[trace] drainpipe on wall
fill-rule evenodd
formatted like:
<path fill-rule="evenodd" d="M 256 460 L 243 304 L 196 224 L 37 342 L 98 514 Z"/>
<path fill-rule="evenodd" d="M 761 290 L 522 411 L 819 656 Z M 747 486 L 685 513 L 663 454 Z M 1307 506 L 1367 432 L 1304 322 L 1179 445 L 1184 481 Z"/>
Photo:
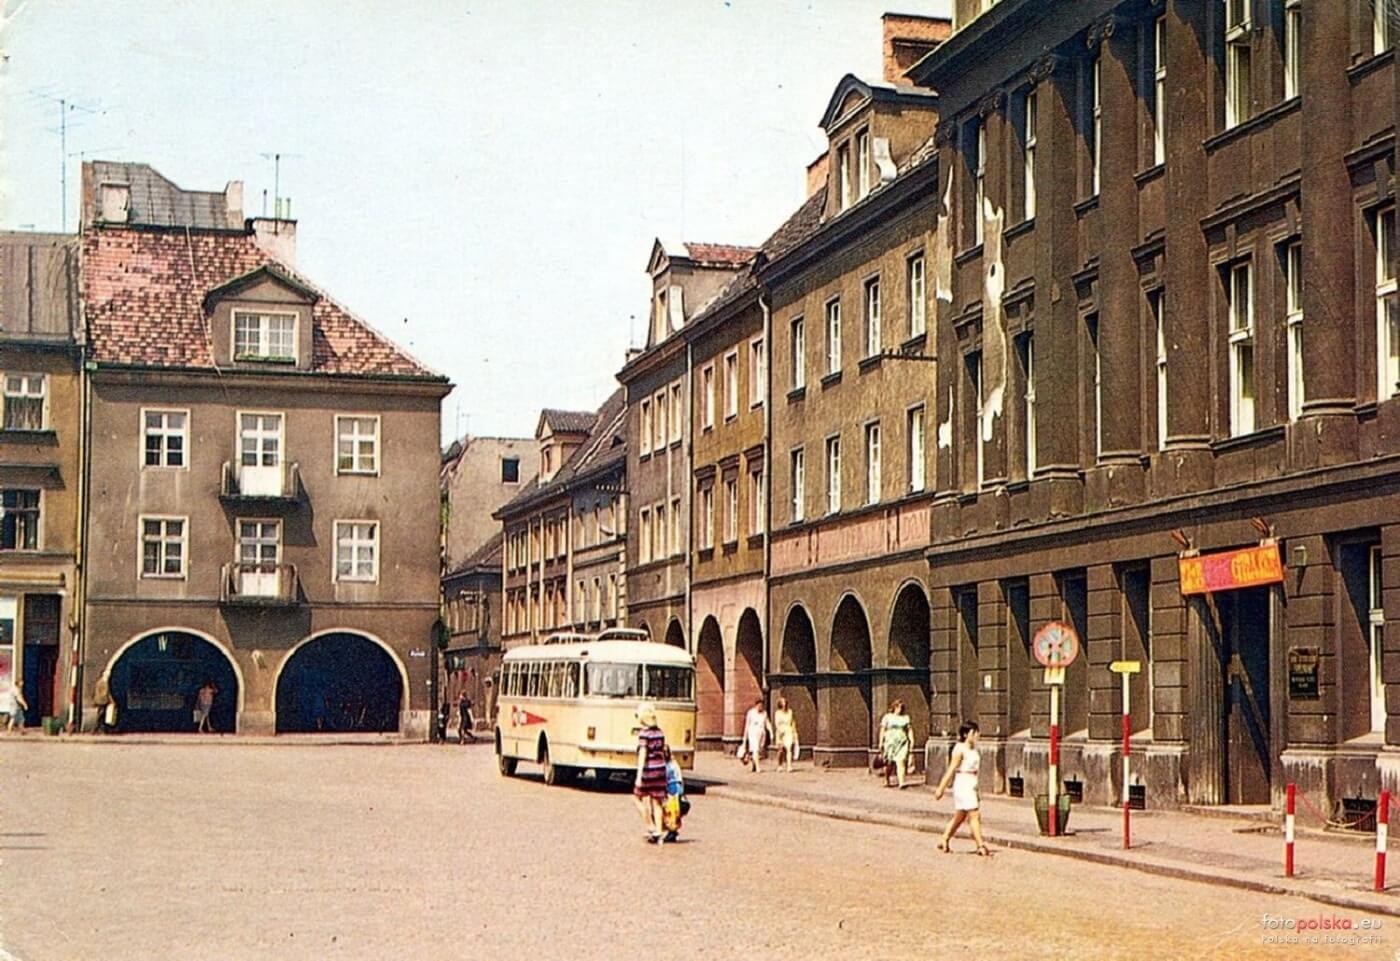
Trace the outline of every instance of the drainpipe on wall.
<path fill-rule="evenodd" d="M 765 620 L 763 627 L 764 637 L 761 660 L 761 690 L 768 691 L 769 651 L 771 645 L 772 617 L 770 594 L 768 589 L 771 565 L 771 548 L 770 535 L 773 514 L 772 505 L 772 477 L 774 466 L 772 459 L 771 442 L 773 407 L 773 376 L 774 360 L 772 352 L 773 342 L 771 334 L 771 312 L 767 294 L 760 291 L 759 302 L 761 311 L 766 358 L 765 371 L 767 382 L 764 386 L 765 391 L 763 444 L 764 448 L 764 498 L 766 515 L 763 527 L 763 573 Z"/>
<path fill-rule="evenodd" d="M 693 398 L 690 397 L 693 365 L 693 342 L 687 339 L 685 373 L 687 404 L 682 423 L 685 491 L 682 501 L 686 504 L 685 541 L 685 593 L 686 635 L 688 648 L 693 657 L 698 649 L 693 629 L 693 598 L 692 593 L 693 557 L 691 531 L 692 500 L 690 496 L 693 476 L 693 439 L 687 422 L 692 408 Z"/>
<path fill-rule="evenodd" d="M 92 391 L 91 376 L 96 366 L 91 362 L 82 362 L 80 366 L 80 398 L 79 480 L 75 548 L 75 563 L 74 608 L 70 620 L 73 639 L 73 660 L 71 681 L 69 729 L 70 733 L 81 733 L 83 716 L 82 711 L 83 672 L 86 653 L 85 630 L 86 575 L 85 552 L 86 532 L 88 519 L 91 460 L 90 456 Z"/>

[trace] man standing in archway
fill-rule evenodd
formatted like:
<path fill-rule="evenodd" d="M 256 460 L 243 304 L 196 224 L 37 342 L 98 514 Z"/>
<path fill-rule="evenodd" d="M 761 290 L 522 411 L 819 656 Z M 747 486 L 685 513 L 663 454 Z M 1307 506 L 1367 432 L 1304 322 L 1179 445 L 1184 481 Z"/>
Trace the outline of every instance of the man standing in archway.
<path fill-rule="evenodd" d="M 218 690 L 212 680 L 207 679 L 199 689 L 196 696 L 196 705 L 194 713 L 197 733 L 214 733 L 211 720 L 212 707 Z"/>

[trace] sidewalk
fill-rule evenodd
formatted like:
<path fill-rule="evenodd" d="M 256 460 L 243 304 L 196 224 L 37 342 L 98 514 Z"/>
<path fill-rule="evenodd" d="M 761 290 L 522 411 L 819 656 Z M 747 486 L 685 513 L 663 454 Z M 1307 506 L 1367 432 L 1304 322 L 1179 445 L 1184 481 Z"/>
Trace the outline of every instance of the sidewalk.
<path fill-rule="evenodd" d="M 1311 829 L 1310 817 L 1299 809 L 1294 878 L 1285 878 L 1283 868 L 1284 841 L 1281 826 L 1254 819 L 1160 811 L 1132 812 L 1132 849 L 1122 850 L 1122 809 L 1074 806 L 1069 819 L 1067 837 L 1041 837 L 1030 800 L 983 796 L 982 805 L 983 833 L 989 845 L 1051 854 L 1173 877 L 1264 892 L 1300 896 L 1335 906 L 1400 916 L 1400 878 L 1393 868 L 1386 892 L 1374 893 L 1375 834 L 1342 835 Z M 937 802 L 920 774 L 905 791 L 884 788 L 884 781 L 861 769 L 817 769 L 805 761 L 788 774 L 766 765 L 763 773 L 755 776 L 728 754 L 702 753 L 688 780 L 704 787 L 705 795 L 772 806 L 837 819 L 886 825 L 933 834 L 941 833 L 952 814 L 951 795 Z M 973 849 L 967 827 L 953 843 L 954 851 Z"/>
<path fill-rule="evenodd" d="M 79 743 L 146 745 L 156 744 L 193 746 L 216 745 L 267 745 L 288 746 L 377 745 L 390 746 L 427 743 L 421 738 L 410 738 L 397 734 L 361 734 L 345 733 L 256 735 L 179 733 L 67 734 L 48 736 L 35 729 L 28 729 L 25 735 L 0 733 L 0 743 L 74 744 Z M 485 743 L 483 737 L 478 734 L 478 742 Z"/>

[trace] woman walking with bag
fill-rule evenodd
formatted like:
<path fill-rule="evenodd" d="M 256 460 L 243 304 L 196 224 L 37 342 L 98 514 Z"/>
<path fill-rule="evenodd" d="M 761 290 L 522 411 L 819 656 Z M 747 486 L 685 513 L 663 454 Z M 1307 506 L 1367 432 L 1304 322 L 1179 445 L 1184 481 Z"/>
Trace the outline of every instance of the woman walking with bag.
<path fill-rule="evenodd" d="M 913 745 L 911 718 L 905 713 L 903 701 L 895 700 L 881 722 L 881 747 L 886 763 L 885 772 L 886 786 L 891 787 L 889 777 L 892 767 L 897 777 L 898 787 L 903 790 L 906 786 L 906 777 Z"/>
<path fill-rule="evenodd" d="M 952 780 L 955 812 L 938 845 L 939 851 L 950 852 L 950 840 L 965 820 L 969 822 L 979 857 L 990 854 L 981 834 L 978 780 L 980 765 L 980 753 L 976 746 L 979 734 L 978 724 L 967 720 L 959 728 L 959 743 L 954 749 L 947 769 L 936 790 L 935 799 L 942 799 L 950 780 Z"/>
<path fill-rule="evenodd" d="M 659 843 L 664 836 L 663 819 L 663 805 L 667 796 L 667 747 L 664 734 L 658 726 L 655 709 L 652 704 L 644 702 L 635 710 L 640 727 L 637 754 L 637 768 L 633 792 L 639 812 L 643 818 L 648 843 Z"/>
<path fill-rule="evenodd" d="M 794 715 L 785 697 L 780 696 L 777 701 L 773 717 L 775 732 L 775 739 L 779 749 L 778 763 L 784 771 L 791 773 L 793 763 L 799 750 L 798 732 Z"/>

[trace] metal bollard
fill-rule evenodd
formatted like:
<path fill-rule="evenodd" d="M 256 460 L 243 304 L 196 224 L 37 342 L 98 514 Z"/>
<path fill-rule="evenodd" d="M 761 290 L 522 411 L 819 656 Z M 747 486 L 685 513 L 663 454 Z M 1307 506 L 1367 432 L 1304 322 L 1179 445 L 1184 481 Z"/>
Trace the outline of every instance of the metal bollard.
<path fill-rule="evenodd" d="M 1296 784 L 1288 783 L 1286 787 L 1285 832 L 1285 877 L 1294 877 L 1295 824 Z"/>
<path fill-rule="evenodd" d="M 1378 892 L 1385 890 L 1385 870 L 1386 852 L 1388 837 L 1388 815 L 1390 803 L 1390 794 L 1389 790 L 1382 790 L 1380 794 L 1377 806 L 1376 817 L 1376 857 L 1374 890 Z"/>

